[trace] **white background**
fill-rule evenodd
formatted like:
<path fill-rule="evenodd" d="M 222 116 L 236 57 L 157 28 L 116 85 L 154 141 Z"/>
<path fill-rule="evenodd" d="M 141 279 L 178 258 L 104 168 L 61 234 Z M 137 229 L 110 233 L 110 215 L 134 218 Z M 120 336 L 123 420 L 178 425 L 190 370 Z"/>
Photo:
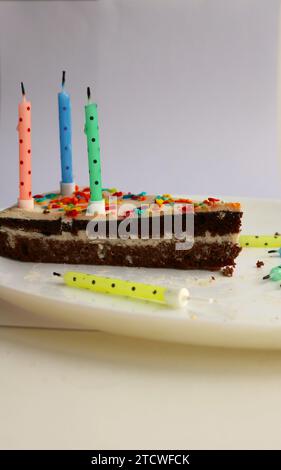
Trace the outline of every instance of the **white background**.
<path fill-rule="evenodd" d="M 25 82 L 28 97 L 33 104 L 33 193 L 58 188 L 60 177 L 57 101 L 62 69 L 67 70 L 67 87 L 72 96 L 74 167 L 77 182 L 88 184 L 86 144 L 83 132 L 86 85 L 92 85 L 99 107 L 103 179 L 103 186 L 135 191 L 218 194 L 281 197 L 280 171 L 278 165 L 276 111 L 278 23 L 279 0 L 99 0 L 83 2 L 79 1 L 46 2 L 22 1 L 0 2 L 0 52 L 1 78 L 0 153 L 1 157 L 0 180 L 0 206 L 14 202 L 17 196 L 18 166 L 16 123 L 21 79 Z"/>

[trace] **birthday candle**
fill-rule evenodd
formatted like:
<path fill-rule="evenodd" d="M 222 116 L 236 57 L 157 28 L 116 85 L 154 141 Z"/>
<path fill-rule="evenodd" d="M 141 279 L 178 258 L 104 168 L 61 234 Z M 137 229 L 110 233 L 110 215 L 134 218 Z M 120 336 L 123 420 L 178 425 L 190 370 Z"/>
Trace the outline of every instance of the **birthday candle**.
<path fill-rule="evenodd" d="M 90 87 L 87 88 L 88 103 L 85 107 L 85 133 L 87 137 L 88 164 L 89 168 L 90 190 L 90 200 L 87 212 L 88 215 L 95 213 L 95 212 L 103 214 L 105 213 L 105 202 L 102 195 L 101 167 L 100 158 L 100 153 L 99 132 L 98 121 L 97 104 L 91 101 Z"/>
<path fill-rule="evenodd" d="M 280 248 L 276 250 L 272 250 L 268 251 L 269 254 L 276 253 L 278 253 L 281 258 L 281 248 Z"/>
<path fill-rule="evenodd" d="M 261 248 L 266 247 L 264 248 L 271 247 L 280 247 L 281 245 L 281 235 L 240 235 L 239 239 L 239 243 L 241 247 L 250 247 Z"/>
<path fill-rule="evenodd" d="M 186 288 L 168 288 L 163 286 L 146 284 L 144 283 L 124 280 L 120 279 L 104 277 L 78 272 L 66 272 L 63 276 L 64 282 L 69 286 L 77 288 L 86 289 L 96 292 L 105 293 L 115 295 L 124 296 L 137 299 L 146 300 L 163 304 L 167 304 L 173 307 L 185 307 L 190 297 L 189 292 Z M 196 300 L 202 300 L 212 304 L 212 299 L 193 299 Z M 62 276 L 58 273 L 52 273 L 57 276 Z"/>
<path fill-rule="evenodd" d="M 75 184 L 73 180 L 72 157 L 72 138 L 71 105 L 70 96 L 66 93 L 65 88 L 65 71 L 63 71 L 62 78 L 62 89 L 60 93 L 58 93 L 59 122 L 60 138 L 60 146 L 61 168 L 62 179 L 61 184 L 61 194 L 66 196 L 72 194 L 75 188 Z"/>
<path fill-rule="evenodd" d="M 264 280 L 269 279 L 276 282 L 277 281 L 281 281 L 281 266 L 277 266 L 277 267 L 272 268 L 269 274 L 263 277 Z"/>
<path fill-rule="evenodd" d="M 31 155 L 31 103 L 26 100 L 24 85 L 21 82 L 22 97 L 22 101 L 19 103 L 18 110 L 19 119 L 17 128 L 19 136 L 19 192 L 18 207 L 29 210 L 34 209 L 34 201 L 32 197 L 32 178 Z"/>

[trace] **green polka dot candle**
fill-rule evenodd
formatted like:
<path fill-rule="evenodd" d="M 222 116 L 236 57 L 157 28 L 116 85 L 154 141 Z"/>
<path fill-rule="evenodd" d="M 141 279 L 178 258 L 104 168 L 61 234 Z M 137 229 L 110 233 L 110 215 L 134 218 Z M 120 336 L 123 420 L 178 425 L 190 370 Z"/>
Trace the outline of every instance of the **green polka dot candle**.
<path fill-rule="evenodd" d="M 89 168 L 90 192 L 90 201 L 88 206 L 87 213 L 89 215 L 96 213 L 105 214 L 105 202 L 102 196 L 101 164 L 100 159 L 100 151 L 99 132 L 98 119 L 97 104 L 91 101 L 90 87 L 87 88 L 88 103 L 85 107 L 85 132 L 87 139 L 88 162 Z"/>

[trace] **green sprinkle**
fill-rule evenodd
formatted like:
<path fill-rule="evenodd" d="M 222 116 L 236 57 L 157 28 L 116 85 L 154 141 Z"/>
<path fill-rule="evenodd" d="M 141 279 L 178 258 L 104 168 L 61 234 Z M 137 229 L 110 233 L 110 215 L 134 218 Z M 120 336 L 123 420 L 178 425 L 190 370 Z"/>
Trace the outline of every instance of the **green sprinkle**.
<path fill-rule="evenodd" d="M 53 193 L 48 193 L 50 194 L 46 194 L 45 197 L 47 199 L 51 199 L 56 198 L 60 195 Z"/>

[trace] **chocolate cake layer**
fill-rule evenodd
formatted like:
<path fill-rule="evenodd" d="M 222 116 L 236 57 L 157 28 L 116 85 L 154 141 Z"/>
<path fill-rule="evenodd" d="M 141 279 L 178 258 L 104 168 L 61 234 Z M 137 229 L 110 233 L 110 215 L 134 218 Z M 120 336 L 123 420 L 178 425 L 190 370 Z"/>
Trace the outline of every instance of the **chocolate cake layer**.
<path fill-rule="evenodd" d="M 60 237 L 32 236 L 24 232 L 20 233 L 16 231 L 0 231 L 0 255 L 22 261 L 56 263 L 125 266 L 188 269 L 201 269 L 218 270 L 223 267 L 236 265 L 234 261 L 241 249 L 238 245 L 230 241 L 214 241 L 210 243 L 201 240 L 196 241 L 192 249 L 188 250 L 176 250 L 176 240 L 133 240 L 129 241 L 123 240 L 102 240 L 89 242 L 77 239 L 60 239 Z"/>
<path fill-rule="evenodd" d="M 89 221 L 87 217 L 70 219 L 67 221 L 63 217 L 51 218 L 42 213 L 41 218 L 34 218 L 28 219 L 5 216 L 0 217 L 0 229 L 3 227 L 27 231 L 35 231 L 47 235 L 60 235 L 63 231 L 70 232 L 75 235 L 78 231 L 85 230 Z M 218 235 L 222 236 L 229 233 L 239 233 L 241 225 L 242 212 L 219 211 L 217 212 L 200 212 L 194 214 L 194 236 L 203 236 L 207 232 L 213 235 Z M 185 232 L 188 219 L 186 214 L 180 215 L 172 215 L 172 233 L 174 233 L 175 226 L 180 225 Z M 164 216 L 159 216 L 160 222 L 160 237 L 163 237 L 165 233 Z M 108 220 L 99 223 L 104 223 L 107 235 L 109 234 L 109 223 L 115 223 Z M 137 231 L 136 235 L 141 234 L 141 217 L 138 217 Z M 149 233 L 150 238 L 152 230 L 151 218 L 150 216 Z M 117 219 L 117 228 L 123 220 Z"/>

